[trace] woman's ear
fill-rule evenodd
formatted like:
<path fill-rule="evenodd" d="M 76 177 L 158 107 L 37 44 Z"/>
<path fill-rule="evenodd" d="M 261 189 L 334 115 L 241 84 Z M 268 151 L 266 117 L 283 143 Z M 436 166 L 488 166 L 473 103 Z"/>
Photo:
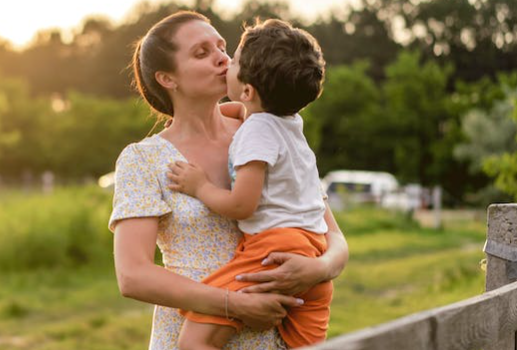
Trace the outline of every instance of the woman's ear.
<path fill-rule="evenodd" d="M 161 71 L 157 71 L 155 74 L 155 78 L 158 83 L 163 87 L 166 89 L 176 91 L 178 87 L 171 74 Z"/>

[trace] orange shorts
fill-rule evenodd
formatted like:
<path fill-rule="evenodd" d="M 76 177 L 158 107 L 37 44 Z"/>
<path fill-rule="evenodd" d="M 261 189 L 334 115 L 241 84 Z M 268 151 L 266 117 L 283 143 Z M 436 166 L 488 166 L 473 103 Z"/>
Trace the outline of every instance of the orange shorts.
<path fill-rule="evenodd" d="M 274 228 L 254 235 L 244 234 L 237 248 L 234 258 L 228 263 L 203 280 L 202 282 L 215 287 L 236 291 L 255 283 L 238 281 L 234 278 L 239 274 L 257 272 L 274 268 L 277 266 L 262 266 L 260 262 L 272 252 L 286 252 L 298 254 L 309 257 L 317 257 L 323 254 L 327 247 L 325 235 L 312 233 L 298 228 Z M 325 340 L 328 326 L 333 287 L 332 282 L 328 281 L 317 285 L 306 292 L 295 296 L 304 300 L 304 304 L 290 309 L 287 316 L 278 328 L 280 334 L 287 345 L 292 348 L 310 345 Z M 208 323 L 231 326 L 239 330 L 243 327 L 241 322 L 220 317 L 191 312 L 179 311 L 189 320 L 199 323 Z"/>

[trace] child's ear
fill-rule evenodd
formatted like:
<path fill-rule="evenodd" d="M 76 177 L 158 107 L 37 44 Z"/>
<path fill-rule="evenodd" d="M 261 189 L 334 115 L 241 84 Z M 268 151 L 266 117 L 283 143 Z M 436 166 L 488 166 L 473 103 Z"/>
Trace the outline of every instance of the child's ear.
<path fill-rule="evenodd" d="M 241 94 L 240 99 L 243 102 L 252 102 L 256 95 L 256 91 L 254 87 L 252 85 L 248 84 L 244 84 Z"/>
<path fill-rule="evenodd" d="M 155 78 L 158 83 L 166 89 L 176 91 L 178 87 L 178 86 L 174 80 L 173 76 L 169 73 L 161 71 L 157 71 L 155 74 Z"/>

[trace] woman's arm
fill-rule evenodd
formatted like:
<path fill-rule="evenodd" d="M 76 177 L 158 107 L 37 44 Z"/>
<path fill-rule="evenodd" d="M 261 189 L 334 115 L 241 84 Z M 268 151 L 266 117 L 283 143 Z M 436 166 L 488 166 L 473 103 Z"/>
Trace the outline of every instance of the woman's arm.
<path fill-rule="evenodd" d="M 203 284 L 169 271 L 162 267 L 154 264 L 154 256 L 158 227 L 158 218 L 153 217 L 120 220 L 116 226 L 114 240 L 115 268 L 120 291 L 123 296 L 145 302 L 207 314 L 222 316 L 226 316 L 225 303 L 226 291 Z M 294 298 L 274 294 L 268 295 L 252 294 L 248 299 L 244 293 L 230 292 L 228 303 L 228 316 L 240 319 L 245 323 L 256 328 L 267 328 L 277 324 L 286 314 L 284 307 L 294 306 L 298 305 L 298 301 Z"/>
<path fill-rule="evenodd" d="M 274 269 L 251 274 L 244 274 L 237 277 L 239 280 L 246 281 L 257 282 L 258 284 L 244 288 L 241 292 L 254 293 L 272 292 L 290 295 L 298 294 L 307 290 L 319 283 L 336 278 L 344 268 L 349 258 L 348 246 L 346 240 L 337 223 L 327 202 L 325 201 L 326 208 L 325 215 L 325 219 L 329 230 L 326 234 L 328 249 L 322 256 L 315 259 L 302 256 L 290 253 L 275 252 L 270 254 L 262 264 L 267 265 L 277 264 L 281 266 Z"/>

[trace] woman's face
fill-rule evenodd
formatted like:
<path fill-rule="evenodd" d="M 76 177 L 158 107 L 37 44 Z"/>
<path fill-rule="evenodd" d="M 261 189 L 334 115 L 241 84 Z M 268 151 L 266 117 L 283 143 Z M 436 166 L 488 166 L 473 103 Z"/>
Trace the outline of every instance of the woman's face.
<path fill-rule="evenodd" d="M 175 57 L 176 61 L 176 70 L 173 75 L 175 81 L 178 86 L 178 91 L 188 97 L 211 96 L 216 96 L 222 99 L 226 94 L 226 74 L 229 58 L 226 52 L 226 42 L 210 24 L 202 21 L 195 20 L 186 23 L 177 30 L 174 40 L 178 46 L 178 50 Z"/>

